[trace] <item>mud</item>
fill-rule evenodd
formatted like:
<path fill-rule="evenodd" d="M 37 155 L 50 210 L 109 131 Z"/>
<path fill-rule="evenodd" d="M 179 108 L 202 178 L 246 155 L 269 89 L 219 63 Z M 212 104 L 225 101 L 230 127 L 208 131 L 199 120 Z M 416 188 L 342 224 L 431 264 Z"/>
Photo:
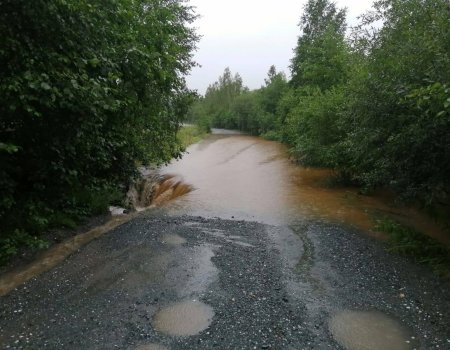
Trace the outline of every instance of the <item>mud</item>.
<path fill-rule="evenodd" d="M 330 330 L 336 340 L 348 350 L 411 350 L 418 347 L 416 339 L 399 321 L 395 320 L 380 312 L 374 311 L 343 311 L 332 317 L 330 324 Z"/>
<path fill-rule="evenodd" d="M 197 334 L 208 328 L 212 321 L 214 313 L 211 307 L 198 301 L 184 301 L 167 307 L 162 309 L 155 315 L 152 323 L 156 331 L 175 336 L 189 336 Z"/>
<path fill-rule="evenodd" d="M 156 344 L 147 344 L 145 345 L 141 345 L 133 349 L 129 349 L 132 350 L 169 350 L 169 349 L 163 346 Z"/>

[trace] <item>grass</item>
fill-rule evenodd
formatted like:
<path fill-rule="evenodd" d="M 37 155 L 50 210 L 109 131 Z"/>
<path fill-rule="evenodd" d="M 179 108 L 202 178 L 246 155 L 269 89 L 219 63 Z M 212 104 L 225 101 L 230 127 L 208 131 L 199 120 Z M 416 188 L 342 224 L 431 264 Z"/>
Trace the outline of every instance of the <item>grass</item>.
<path fill-rule="evenodd" d="M 20 253 L 24 248 L 29 249 L 36 251 L 43 249 L 47 249 L 51 244 L 47 241 L 31 235 L 22 230 L 16 229 L 14 233 L 5 238 L 0 239 L 0 267 L 7 264 L 12 258 Z"/>
<path fill-rule="evenodd" d="M 45 239 L 45 233 L 52 229 L 63 229 L 72 230 L 85 221 L 87 218 L 106 213 L 108 210 L 109 205 L 116 205 L 121 203 L 123 198 L 123 193 L 111 184 L 91 189 L 78 188 L 73 190 L 69 200 L 65 204 L 65 208 L 50 208 L 42 204 L 32 203 L 28 206 L 28 210 L 17 214 L 21 219 L 21 226 L 17 225 L 1 233 L 0 238 L 0 268 L 8 263 L 16 256 L 21 254 L 26 251 L 30 251 L 35 252 L 49 247 L 51 243 Z"/>
<path fill-rule="evenodd" d="M 376 220 L 375 228 L 380 231 L 388 234 L 389 238 L 389 250 L 396 253 L 413 258 L 416 262 L 427 265 L 440 275 L 450 278 L 450 247 L 447 246 L 428 236 L 409 227 L 403 225 L 389 218 L 384 217 Z"/>
<path fill-rule="evenodd" d="M 183 126 L 179 131 L 177 135 L 177 137 L 180 142 L 184 148 L 186 148 L 190 145 L 198 142 L 205 138 L 208 134 L 206 131 L 201 130 L 198 126 L 194 125 L 186 125 L 188 126 Z"/>

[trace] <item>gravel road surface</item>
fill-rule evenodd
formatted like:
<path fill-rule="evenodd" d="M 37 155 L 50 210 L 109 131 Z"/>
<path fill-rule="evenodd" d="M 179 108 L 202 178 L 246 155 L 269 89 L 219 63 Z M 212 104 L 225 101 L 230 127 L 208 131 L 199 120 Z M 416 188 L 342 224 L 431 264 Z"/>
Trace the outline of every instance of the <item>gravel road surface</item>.
<path fill-rule="evenodd" d="M 288 226 L 276 226 L 244 221 L 170 215 L 162 209 L 145 213 L 82 248 L 57 267 L 31 280 L 0 299 L 0 349 L 15 349 L 279 349 L 450 349 L 450 285 L 423 268 L 387 252 L 382 243 L 346 227 L 310 220 L 300 221 Z"/>

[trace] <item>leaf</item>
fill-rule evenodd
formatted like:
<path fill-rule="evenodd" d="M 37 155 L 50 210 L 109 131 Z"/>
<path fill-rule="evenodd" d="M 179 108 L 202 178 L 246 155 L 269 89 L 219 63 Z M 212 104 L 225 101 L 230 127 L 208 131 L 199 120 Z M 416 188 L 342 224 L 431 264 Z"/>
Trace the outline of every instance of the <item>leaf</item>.
<path fill-rule="evenodd" d="M 88 61 L 88 62 L 91 66 L 96 67 L 100 62 L 101 61 L 97 58 L 94 58 Z"/>
<path fill-rule="evenodd" d="M 52 87 L 48 84 L 49 83 L 43 82 L 42 81 L 41 86 L 44 90 L 50 90 L 51 88 Z"/>
<path fill-rule="evenodd" d="M 0 152 L 2 151 L 10 154 L 18 152 L 19 148 L 18 146 L 12 144 L 8 144 L 2 143 L 0 141 Z"/>

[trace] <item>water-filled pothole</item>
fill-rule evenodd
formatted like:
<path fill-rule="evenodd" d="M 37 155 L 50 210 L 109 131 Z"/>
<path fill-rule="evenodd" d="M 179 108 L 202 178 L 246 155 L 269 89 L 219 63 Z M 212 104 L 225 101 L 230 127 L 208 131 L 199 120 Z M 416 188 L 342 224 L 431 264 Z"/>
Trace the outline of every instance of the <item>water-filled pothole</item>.
<path fill-rule="evenodd" d="M 135 350 L 170 350 L 166 347 L 158 344 L 153 344 L 153 343 L 151 344 L 147 344 L 141 345 L 134 349 Z"/>
<path fill-rule="evenodd" d="M 164 243 L 171 245 L 181 245 L 187 242 L 186 239 L 176 234 L 163 234 L 161 238 L 161 242 Z"/>
<path fill-rule="evenodd" d="M 210 306 L 198 301 L 186 301 L 171 305 L 157 312 L 153 319 L 153 327 L 160 332 L 175 336 L 189 336 L 197 334 L 208 328 L 212 321 L 214 315 L 214 311 Z"/>
<path fill-rule="evenodd" d="M 397 321 L 380 312 L 373 311 L 369 312 L 353 311 L 343 311 L 333 317 L 330 323 L 330 330 L 335 340 L 348 350 L 409 350 L 417 347 L 417 342 L 406 329 Z"/>

